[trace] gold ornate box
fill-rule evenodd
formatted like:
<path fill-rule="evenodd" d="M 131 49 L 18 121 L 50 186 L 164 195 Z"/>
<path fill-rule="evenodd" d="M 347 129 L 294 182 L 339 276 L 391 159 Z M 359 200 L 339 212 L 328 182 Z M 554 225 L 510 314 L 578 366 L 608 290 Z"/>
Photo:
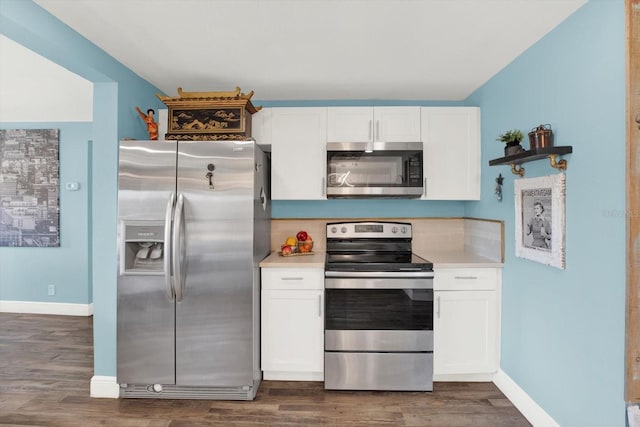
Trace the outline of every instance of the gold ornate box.
<path fill-rule="evenodd" d="M 253 91 L 247 94 L 241 93 L 240 87 L 236 87 L 235 91 L 225 92 L 185 92 L 178 88 L 178 97 L 169 97 L 158 94 L 155 95 L 168 107 L 168 126 L 165 140 L 240 140 L 251 137 L 251 115 L 259 111 L 262 107 L 254 107 L 250 100 L 253 95 Z"/>

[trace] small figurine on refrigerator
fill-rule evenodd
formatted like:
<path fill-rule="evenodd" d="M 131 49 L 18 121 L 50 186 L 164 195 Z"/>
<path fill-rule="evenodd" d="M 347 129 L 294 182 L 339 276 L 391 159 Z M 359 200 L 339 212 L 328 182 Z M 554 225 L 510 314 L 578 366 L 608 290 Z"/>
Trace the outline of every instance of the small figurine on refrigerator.
<path fill-rule="evenodd" d="M 152 109 L 148 109 L 146 114 L 142 111 L 141 111 L 139 107 L 136 107 L 136 110 L 140 116 L 147 126 L 147 130 L 149 134 L 149 140 L 158 140 L 158 124 L 155 122 L 154 117 L 155 111 Z"/>

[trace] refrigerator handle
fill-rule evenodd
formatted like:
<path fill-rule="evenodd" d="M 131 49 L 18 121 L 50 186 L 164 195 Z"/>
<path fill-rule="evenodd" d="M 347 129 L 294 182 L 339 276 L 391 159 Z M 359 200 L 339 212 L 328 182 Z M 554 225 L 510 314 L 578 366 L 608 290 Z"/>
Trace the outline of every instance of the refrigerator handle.
<path fill-rule="evenodd" d="M 175 294 L 173 281 L 171 260 L 172 254 L 172 220 L 174 212 L 175 198 L 175 193 L 171 191 L 167 205 L 165 215 L 164 242 L 164 267 L 166 291 L 169 301 L 173 301 L 175 297 Z"/>
<path fill-rule="evenodd" d="M 184 196 L 180 193 L 177 198 L 174 217 L 174 222 L 172 238 L 172 258 L 174 277 L 174 287 L 177 301 L 183 301 L 185 282 L 182 261 L 184 258 L 183 254 L 184 246 Z"/>

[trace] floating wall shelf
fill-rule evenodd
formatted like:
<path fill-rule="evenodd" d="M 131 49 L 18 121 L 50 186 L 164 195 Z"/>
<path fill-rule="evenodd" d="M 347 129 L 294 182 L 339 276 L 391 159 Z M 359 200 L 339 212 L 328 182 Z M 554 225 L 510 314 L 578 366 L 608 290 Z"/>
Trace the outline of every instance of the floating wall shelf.
<path fill-rule="evenodd" d="M 566 170 L 567 166 L 567 160 L 557 160 L 557 157 L 566 154 L 572 153 L 572 146 L 561 146 L 557 147 L 549 147 L 533 149 L 516 154 L 503 157 L 488 161 L 490 166 L 505 165 L 510 165 L 512 173 L 523 177 L 525 169 L 520 166 L 523 163 L 538 160 L 544 158 L 549 158 L 551 167 L 563 170 Z"/>

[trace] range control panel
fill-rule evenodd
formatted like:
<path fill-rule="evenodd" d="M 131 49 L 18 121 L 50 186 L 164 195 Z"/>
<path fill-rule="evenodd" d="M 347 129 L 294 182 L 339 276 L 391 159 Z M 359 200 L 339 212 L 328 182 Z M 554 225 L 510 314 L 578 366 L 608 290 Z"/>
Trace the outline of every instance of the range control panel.
<path fill-rule="evenodd" d="M 340 223 L 328 223 L 326 233 L 328 239 L 334 238 L 338 238 L 342 239 L 347 238 L 412 238 L 412 229 L 410 223 L 392 222 L 342 222 Z"/>

